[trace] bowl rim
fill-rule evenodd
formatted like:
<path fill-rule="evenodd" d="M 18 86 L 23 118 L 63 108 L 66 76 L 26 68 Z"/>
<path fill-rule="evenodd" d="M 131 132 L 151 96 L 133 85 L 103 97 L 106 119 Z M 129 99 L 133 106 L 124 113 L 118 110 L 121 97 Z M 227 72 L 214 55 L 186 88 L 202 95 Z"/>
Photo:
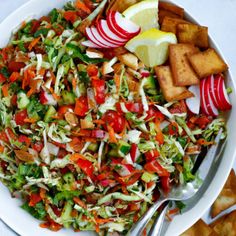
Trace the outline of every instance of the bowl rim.
<path fill-rule="evenodd" d="M 225 183 L 234 163 L 236 155 L 236 147 L 235 147 L 231 158 L 227 162 L 228 169 L 224 170 L 224 176 L 220 175 L 219 170 L 216 170 L 207 190 L 208 194 L 207 200 L 200 199 L 190 210 L 186 212 L 181 215 L 176 216 L 171 223 L 169 228 L 165 233 L 166 236 L 176 235 L 180 234 L 186 230 L 192 225 L 200 218 L 201 218 L 213 203 L 219 194 L 224 184 Z M 30 0 L 23 4 L 6 17 L 0 24 L 0 27 L 6 25 L 8 21 L 12 19 L 17 14 L 22 11 L 35 2 L 39 2 L 41 0 Z M 16 226 L 11 218 L 4 217 L 1 210 L 0 212 L 0 219 L 14 232 L 19 235 L 26 235 L 23 229 Z M 227 62 L 220 48 L 216 42 L 212 39 L 211 34 L 209 34 L 210 44 L 213 48 L 217 50 L 221 57 Z M 227 73 L 227 81 L 230 81 L 235 91 L 236 88 L 236 82 L 233 78 L 232 73 L 229 66 Z M 199 24 L 195 17 L 190 14 L 186 8 L 185 11 L 185 17 L 192 22 Z M 184 225 L 179 224 L 184 216 L 189 220 L 184 222 Z M 221 160 L 220 160 L 218 168 L 222 165 L 222 160 L 224 160 L 223 155 L 224 157 L 224 151 L 221 156 L 222 156 Z M 163 1 L 175 4 L 175 0 L 165 0 Z M 43 233 L 47 232 L 38 226 L 39 230 Z M 15 29 L 14 28 L 10 30 L 11 34 Z M 220 184 L 216 184 L 218 182 L 221 178 Z M 32 218 L 32 220 L 37 221 L 36 219 Z M 22 19 L 20 23 L 26 19 Z M 200 212 L 198 208 L 202 209 Z M 215 185 L 218 187 L 216 190 Z M 64 0 L 65 2 L 70 0 Z M 8 36 L 8 41 L 10 39 Z"/>

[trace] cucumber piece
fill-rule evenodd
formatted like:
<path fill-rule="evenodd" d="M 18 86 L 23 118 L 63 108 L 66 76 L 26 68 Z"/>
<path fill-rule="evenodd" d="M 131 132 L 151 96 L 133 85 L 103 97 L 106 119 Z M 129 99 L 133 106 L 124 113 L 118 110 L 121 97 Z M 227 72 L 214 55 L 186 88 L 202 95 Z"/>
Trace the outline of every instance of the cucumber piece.
<path fill-rule="evenodd" d="M 92 143 L 88 146 L 88 150 L 94 152 L 96 152 L 97 151 L 99 146 L 98 145 L 97 143 Z"/>
<path fill-rule="evenodd" d="M 75 181 L 75 179 L 72 173 L 67 173 L 63 175 L 63 178 L 66 183 L 74 183 Z"/>
<path fill-rule="evenodd" d="M 75 104 L 75 97 L 74 93 L 67 91 L 63 90 L 65 91 L 62 91 L 61 96 L 62 94 L 62 98 L 63 100 L 65 105 Z"/>
<path fill-rule="evenodd" d="M 150 172 L 144 172 L 141 177 L 142 180 L 147 183 L 149 182 L 157 179 L 157 176 L 154 174 L 148 173 Z"/>
<path fill-rule="evenodd" d="M 24 109 L 29 105 L 30 101 L 25 92 L 21 91 L 19 93 L 18 91 L 17 98 L 17 107 L 20 109 Z"/>
<path fill-rule="evenodd" d="M 120 156 L 117 149 L 110 149 L 112 150 L 108 151 L 107 155 L 109 156 L 107 157 L 120 157 Z"/>
<path fill-rule="evenodd" d="M 125 155 L 129 153 L 131 147 L 132 146 L 127 143 L 127 142 L 120 140 L 122 141 L 119 141 L 118 149 L 118 153 L 121 153 L 121 155 Z"/>
<path fill-rule="evenodd" d="M 50 122 L 52 120 L 52 116 L 53 116 L 57 113 L 56 109 L 52 106 L 49 106 L 49 107 L 44 117 L 44 121 L 46 122 Z"/>

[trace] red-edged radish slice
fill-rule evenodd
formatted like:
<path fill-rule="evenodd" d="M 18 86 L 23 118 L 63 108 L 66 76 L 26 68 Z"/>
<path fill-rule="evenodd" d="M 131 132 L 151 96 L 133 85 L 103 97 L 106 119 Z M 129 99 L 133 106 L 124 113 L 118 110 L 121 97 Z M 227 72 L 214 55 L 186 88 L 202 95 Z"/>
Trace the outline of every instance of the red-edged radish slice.
<path fill-rule="evenodd" d="M 203 113 L 207 115 L 210 115 L 207 109 L 206 104 L 204 93 L 205 87 L 205 79 L 204 79 L 200 81 L 200 102 L 201 108 Z"/>
<path fill-rule="evenodd" d="M 94 27 L 92 27 L 90 28 L 93 35 L 97 41 L 98 41 L 106 47 L 110 48 L 117 47 L 117 44 L 111 43 L 103 38 L 99 33 L 97 29 Z"/>
<path fill-rule="evenodd" d="M 96 39 L 92 33 L 91 28 L 87 27 L 86 30 L 87 37 L 91 40 L 89 41 L 92 41 L 96 46 L 97 44 L 100 48 L 104 48 L 109 47 L 101 43 Z"/>
<path fill-rule="evenodd" d="M 224 79 L 221 75 L 217 75 L 218 81 L 217 92 L 218 90 L 220 100 L 222 101 L 222 110 L 230 110 L 232 108 L 232 104 L 231 106 L 229 99 L 225 86 Z"/>
<path fill-rule="evenodd" d="M 109 28 L 106 20 L 100 20 L 97 25 L 97 29 L 101 36 L 111 43 L 112 43 L 116 44 L 120 46 L 124 45 L 127 41 L 126 39 L 121 38 L 112 32 Z"/>
<path fill-rule="evenodd" d="M 210 95 L 210 91 L 211 81 L 209 77 L 206 79 L 205 86 L 206 86 L 205 89 L 207 97 L 206 103 L 208 110 L 211 115 L 216 117 L 216 115 L 217 117 L 219 113 L 218 110 L 213 103 L 213 102 Z"/>
<path fill-rule="evenodd" d="M 88 40 L 87 41 L 83 41 L 81 44 L 84 46 L 92 48 L 101 48 L 101 47 L 93 43 L 92 41 Z"/>
<path fill-rule="evenodd" d="M 117 12 L 112 11 L 114 12 L 111 12 L 111 19 L 113 22 L 113 24 L 118 31 L 122 32 L 122 34 L 126 35 L 131 38 L 132 37 L 133 37 L 139 33 L 141 29 L 138 25 L 135 24 L 131 21 L 122 16 L 123 15 L 118 12 L 116 11 Z"/>
<path fill-rule="evenodd" d="M 190 111 L 195 114 L 199 114 L 200 108 L 200 90 L 199 85 L 193 85 L 188 88 L 189 92 L 190 90 L 194 95 L 195 96 L 187 99 L 186 100 L 186 104 Z"/>
<path fill-rule="evenodd" d="M 115 26 L 112 19 L 112 12 L 110 12 L 112 11 L 108 12 L 107 19 L 107 24 L 109 28 L 114 34 L 123 39 L 126 40 L 126 41 L 130 39 L 130 37 L 129 37 L 118 30 Z"/>
<path fill-rule="evenodd" d="M 224 105 L 222 99 L 221 101 L 220 95 L 218 90 L 218 86 L 220 81 L 220 77 L 216 76 L 218 77 L 214 77 L 214 92 L 218 106 L 217 106 L 219 110 L 223 110 L 224 109 Z"/>
<path fill-rule="evenodd" d="M 214 75 L 210 75 L 212 76 L 207 77 L 210 82 L 209 81 L 210 85 L 209 92 L 210 92 L 210 96 L 214 105 L 217 109 L 220 109 L 220 105 L 217 99 L 216 92 L 214 88 L 215 79 Z"/>

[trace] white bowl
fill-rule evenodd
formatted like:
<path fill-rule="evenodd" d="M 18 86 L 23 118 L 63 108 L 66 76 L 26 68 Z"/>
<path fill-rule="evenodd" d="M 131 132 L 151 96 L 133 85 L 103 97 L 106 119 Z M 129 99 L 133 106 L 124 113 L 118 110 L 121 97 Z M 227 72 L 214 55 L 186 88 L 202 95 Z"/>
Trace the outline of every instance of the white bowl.
<path fill-rule="evenodd" d="M 228 124 L 228 140 L 223 154 L 219 161 L 215 163 L 215 170 L 212 171 L 211 175 L 211 179 L 209 179 L 205 185 L 205 187 L 196 199 L 192 202 L 188 202 L 188 210 L 181 215 L 176 216 L 170 224 L 165 236 L 173 236 L 181 234 L 183 232 L 199 219 L 212 204 L 220 192 L 233 165 L 235 154 L 236 156 L 236 147 L 235 143 L 236 137 L 236 127 L 234 124 L 234 120 L 236 116 L 236 109 L 233 108 L 229 115 Z M 89 232 L 74 233 L 72 230 L 62 230 L 56 233 L 50 231 L 39 227 L 39 222 L 26 212 L 20 208 L 21 201 L 16 199 L 11 198 L 8 190 L 4 185 L 0 184 L 0 218 L 16 232 L 23 236 L 56 236 L 54 235 L 61 236 L 68 235 L 66 236 L 85 235 L 90 236 L 96 234 Z M 22 21 L 33 17 L 37 18 L 48 13 L 52 9 L 62 7 L 67 0 L 31 0 L 7 17 L 0 25 L 0 33 L 1 37 L 0 42 L 0 47 L 4 47 L 8 42 L 12 32 L 18 27 Z M 227 74 L 228 81 L 228 85 L 234 88 L 235 92 L 236 87 L 233 81 L 229 70 Z M 234 92 L 230 96 L 233 107 L 236 107 L 236 98 Z M 223 55 L 217 47 L 215 43 L 211 39 L 211 46 L 217 49 L 221 56 Z M 195 21 L 189 16 L 187 17 L 192 21 Z"/>

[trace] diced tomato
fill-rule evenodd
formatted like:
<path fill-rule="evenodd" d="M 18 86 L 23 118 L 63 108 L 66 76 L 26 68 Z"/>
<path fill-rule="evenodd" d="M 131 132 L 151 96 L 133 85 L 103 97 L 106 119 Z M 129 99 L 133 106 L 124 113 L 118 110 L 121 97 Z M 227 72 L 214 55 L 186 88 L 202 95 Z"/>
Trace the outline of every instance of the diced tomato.
<path fill-rule="evenodd" d="M 161 166 L 157 160 L 155 160 L 150 162 L 146 164 L 145 163 L 144 169 L 145 169 L 150 172 L 152 173 L 156 173 L 161 177 L 165 176 L 169 176 L 170 174 L 166 169 Z"/>
<path fill-rule="evenodd" d="M 61 148 L 66 149 L 66 144 L 60 143 L 53 141 L 50 142 L 55 145 L 56 145 L 56 146 Z"/>
<path fill-rule="evenodd" d="M 97 79 L 93 79 L 92 81 L 92 85 L 94 89 L 95 97 L 95 101 L 96 99 L 97 104 L 103 104 L 105 101 L 105 80 Z"/>
<path fill-rule="evenodd" d="M 182 100 L 178 102 L 173 105 L 172 106 L 169 110 L 171 114 L 172 112 L 172 114 L 179 113 L 187 113 L 187 107 L 184 100 Z"/>
<path fill-rule="evenodd" d="M 19 142 L 24 143 L 28 146 L 30 146 L 31 143 L 31 139 L 29 138 L 25 135 L 20 135 L 18 139 Z"/>
<path fill-rule="evenodd" d="M 96 65 L 92 64 L 91 64 L 87 66 L 87 70 L 88 76 L 92 77 L 93 76 L 97 76 L 98 74 L 98 67 Z"/>
<path fill-rule="evenodd" d="M 116 133 L 118 133 L 122 132 L 125 127 L 125 120 L 123 116 L 117 112 L 112 110 L 108 110 L 103 116 L 102 119 L 105 123 L 104 127 L 107 131 L 107 125 L 108 125 L 113 128 Z"/>
<path fill-rule="evenodd" d="M 51 206 L 51 207 L 53 211 L 56 215 L 56 216 L 60 217 L 62 212 L 59 208 L 54 205 Z"/>
<path fill-rule="evenodd" d="M 125 102 L 125 107 L 129 112 L 141 114 L 143 113 L 143 107 L 142 103 L 136 102 L 127 102 L 126 104 Z M 117 103 L 116 106 L 116 108 L 119 113 L 123 113 L 123 111 L 122 111 L 120 103 Z"/>
<path fill-rule="evenodd" d="M 31 33 L 35 33 L 38 29 L 41 23 L 40 21 L 36 20 L 32 20 Z"/>
<path fill-rule="evenodd" d="M 160 178 L 161 182 L 161 186 L 165 194 L 169 193 L 170 189 L 170 177 L 168 176 L 164 176 Z"/>
<path fill-rule="evenodd" d="M 61 148 L 60 147 L 59 152 L 57 156 L 59 159 L 63 159 L 68 153 L 65 149 Z"/>
<path fill-rule="evenodd" d="M 119 177 L 119 180 L 117 181 L 122 182 L 120 183 L 126 186 L 132 185 L 133 184 L 141 177 L 142 173 L 133 172 L 132 174 L 126 177 Z"/>
<path fill-rule="evenodd" d="M 203 129 L 206 128 L 207 125 L 212 122 L 212 118 L 210 117 L 204 116 L 206 115 L 201 115 L 201 116 L 197 118 L 197 119 L 194 123 L 199 126 L 199 128 Z"/>
<path fill-rule="evenodd" d="M 16 136 L 10 128 L 6 128 L 6 129 L 1 131 L 0 134 L 0 140 L 2 140 L 4 142 L 9 143 L 9 139 L 8 137 L 9 135 L 10 139 L 16 140 L 17 138 Z M 6 133 L 7 131 L 8 135 Z"/>
<path fill-rule="evenodd" d="M 15 121 L 17 125 L 24 125 L 25 123 L 24 119 L 25 120 L 28 116 L 26 108 L 25 110 L 23 110 L 19 112 L 18 111 L 15 115 Z"/>
<path fill-rule="evenodd" d="M 36 143 L 32 143 L 31 146 L 35 151 L 40 152 L 42 151 L 40 150 L 42 150 L 44 146 L 42 142 L 34 142 Z"/>
<path fill-rule="evenodd" d="M 0 83 L 2 83 L 6 81 L 8 79 L 3 76 L 5 75 L 0 74 Z"/>
<path fill-rule="evenodd" d="M 10 63 L 9 61 L 8 68 L 8 69 L 11 73 L 16 72 L 20 72 L 21 69 L 25 67 L 25 63 L 21 62 L 11 61 Z"/>
<path fill-rule="evenodd" d="M 93 163 L 87 160 L 81 159 L 79 159 L 77 163 L 77 165 L 81 168 L 84 173 L 90 177 L 93 177 L 94 168 L 92 164 Z"/>
<path fill-rule="evenodd" d="M 76 99 L 76 103 L 74 111 L 75 114 L 79 116 L 84 117 L 88 111 L 89 110 L 88 105 L 87 97 L 85 96 L 81 96 L 81 97 Z"/>
<path fill-rule="evenodd" d="M 62 107 L 61 105 L 58 109 L 58 114 L 60 118 L 63 118 L 64 114 L 71 110 L 72 112 L 74 110 L 74 106 L 72 105 L 63 105 Z"/>
<path fill-rule="evenodd" d="M 12 106 L 16 106 L 17 104 L 17 96 L 18 95 L 14 94 L 11 99 L 11 104 Z"/>
<path fill-rule="evenodd" d="M 130 203 L 128 207 L 129 207 L 129 211 L 139 211 L 140 207 L 140 205 L 136 203 Z"/>
<path fill-rule="evenodd" d="M 0 167 L 4 170 L 2 171 L 6 171 L 8 166 L 8 163 L 2 160 L 0 162 Z"/>
<path fill-rule="evenodd" d="M 152 150 L 151 150 L 145 153 L 145 157 L 147 162 L 153 161 L 154 160 L 161 155 L 160 154 L 158 151 L 159 150 L 154 149 Z"/>
<path fill-rule="evenodd" d="M 42 199 L 39 193 L 31 193 L 30 198 L 29 206 L 33 207 L 42 200 Z"/>
<path fill-rule="evenodd" d="M 104 138 L 106 133 L 104 130 L 92 130 L 91 135 L 93 138 Z"/>
<path fill-rule="evenodd" d="M 168 131 L 169 135 L 174 135 L 178 134 L 178 126 L 176 122 L 173 122 L 169 124 L 168 127 Z"/>
<path fill-rule="evenodd" d="M 137 144 L 133 143 L 131 145 L 130 154 L 132 161 L 135 162 L 136 157 L 138 149 L 138 148 Z"/>
<path fill-rule="evenodd" d="M 64 17 L 66 20 L 67 21 L 71 22 L 73 24 L 78 18 L 77 12 L 75 11 L 65 11 L 64 16 Z"/>
<path fill-rule="evenodd" d="M 145 120 L 150 120 L 155 118 L 156 119 L 160 122 L 162 122 L 165 118 L 163 114 L 154 106 L 150 106 L 148 111 L 147 112 L 147 118 L 146 116 Z"/>

